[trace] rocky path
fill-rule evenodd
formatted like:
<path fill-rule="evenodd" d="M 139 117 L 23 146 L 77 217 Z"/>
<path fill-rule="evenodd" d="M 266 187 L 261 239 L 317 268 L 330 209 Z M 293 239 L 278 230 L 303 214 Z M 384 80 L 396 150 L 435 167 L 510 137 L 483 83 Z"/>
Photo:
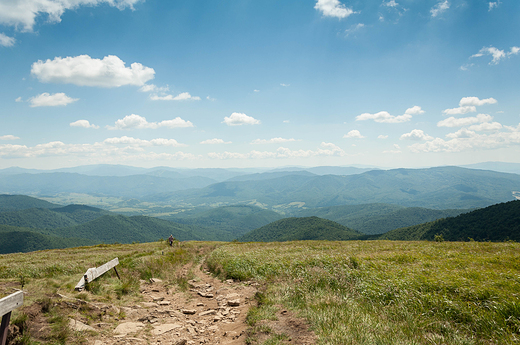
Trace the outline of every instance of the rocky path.
<path fill-rule="evenodd" d="M 196 268 L 194 272 L 196 277 L 188 282 L 190 287 L 188 291 L 183 292 L 178 289 L 167 287 L 160 279 L 153 279 L 149 282 L 141 281 L 140 291 L 145 301 L 137 305 L 126 306 L 118 308 L 110 306 L 112 314 L 121 315 L 118 326 L 114 328 L 113 324 L 105 323 L 92 323 L 88 327 L 79 320 L 72 319 L 70 326 L 76 330 L 93 335 L 87 338 L 89 344 L 99 345 L 122 344 L 173 344 L 177 345 L 190 344 L 245 344 L 247 325 L 245 321 L 247 313 L 256 292 L 256 287 L 252 284 L 235 282 L 231 279 L 224 282 L 214 278 L 208 273 Z M 83 332 L 87 330 L 96 331 L 97 335 L 92 332 Z"/>

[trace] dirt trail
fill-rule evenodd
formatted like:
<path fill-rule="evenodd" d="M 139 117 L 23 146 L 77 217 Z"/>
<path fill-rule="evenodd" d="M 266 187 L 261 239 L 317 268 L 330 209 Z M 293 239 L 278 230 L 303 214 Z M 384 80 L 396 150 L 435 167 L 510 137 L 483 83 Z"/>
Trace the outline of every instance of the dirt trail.
<path fill-rule="evenodd" d="M 99 334 L 88 339 L 89 344 L 99 345 L 122 344 L 229 344 L 245 344 L 247 326 L 245 319 L 249 308 L 256 292 L 256 287 L 248 283 L 244 284 L 230 280 L 223 282 L 214 278 L 207 272 L 202 272 L 198 266 L 193 271 L 196 277 L 188 282 L 190 287 L 189 291 L 183 292 L 175 288 L 168 288 L 160 279 L 151 279 L 151 282 L 141 281 L 140 291 L 145 301 L 137 305 L 127 306 L 118 308 L 113 307 L 112 313 L 124 315 L 124 319 L 120 319 L 117 327 L 113 329 L 113 324 L 103 323 L 89 324 Z M 81 330 L 82 324 L 77 322 L 73 327 Z"/>

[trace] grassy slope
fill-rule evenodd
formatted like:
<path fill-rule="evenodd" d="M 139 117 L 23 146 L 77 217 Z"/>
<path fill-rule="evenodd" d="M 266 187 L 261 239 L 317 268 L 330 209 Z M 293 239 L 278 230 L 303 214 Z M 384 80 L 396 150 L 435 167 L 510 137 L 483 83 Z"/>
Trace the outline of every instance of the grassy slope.
<path fill-rule="evenodd" d="M 413 344 L 421 345 L 438 344 L 468 345 L 511 344 L 518 343 L 520 320 L 520 280 L 517 273 L 520 268 L 520 245 L 516 243 L 483 243 L 364 241 L 334 242 L 307 241 L 275 243 L 241 243 L 225 245 L 216 249 L 207 260 L 209 267 L 224 278 L 255 279 L 265 283 L 265 290 L 258 297 L 262 304 L 250 313 L 251 322 L 275 317 L 279 314 L 278 304 L 307 318 L 318 336 L 318 344 L 364 345 L 381 344 L 390 345 Z"/>
<path fill-rule="evenodd" d="M 393 230 L 381 236 L 380 239 L 399 240 L 432 240 L 438 234 L 442 235 L 445 240 L 454 241 L 473 239 L 479 241 L 500 241 L 509 240 L 520 241 L 520 201 L 512 201 L 491 206 L 454 217 L 449 218 L 410 227 Z"/>
<path fill-rule="evenodd" d="M 252 231 L 239 238 L 240 241 L 257 241 L 261 242 L 280 241 L 309 240 L 349 240 L 357 237 L 361 234 L 342 225 L 332 221 L 316 217 L 311 217 L 297 218 L 293 217 L 279 220 Z"/>

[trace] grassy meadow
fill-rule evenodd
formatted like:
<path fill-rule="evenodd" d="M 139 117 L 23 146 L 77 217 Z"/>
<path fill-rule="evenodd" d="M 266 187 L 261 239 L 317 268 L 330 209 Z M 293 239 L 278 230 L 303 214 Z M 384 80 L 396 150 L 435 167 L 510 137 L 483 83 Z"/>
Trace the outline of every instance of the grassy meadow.
<path fill-rule="evenodd" d="M 237 243 L 221 246 L 211 253 L 207 262 L 212 271 L 224 277 L 244 280 L 256 279 L 263 283 L 264 291 L 258 296 L 259 306 L 250 312 L 250 322 L 253 327 L 263 319 L 275 318 L 276 304 L 293 310 L 309 321 L 321 344 L 509 344 L 520 343 L 520 244 L 516 243 L 356 241 L 341 242 L 307 241 L 276 243 Z"/>
<path fill-rule="evenodd" d="M 307 320 L 318 338 L 319 344 L 520 344 L 520 244 L 512 242 L 477 242 L 317 241 L 250 243 L 185 242 L 181 248 L 171 248 L 164 241 L 151 243 L 103 245 L 5 255 L 0 255 L 0 298 L 22 287 L 26 293 L 24 307 L 36 303 L 52 306 L 44 313 L 53 330 L 45 339 L 25 339 L 23 344 L 80 344 L 85 342 L 77 332 L 67 331 L 68 313 L 89 312 L 60 309 L 59 294 L 82 300 L 117 305 L 127 305 L 140 301 L 138 279 L 161 278 L 166 285 L 185 292 L 197 263 L 203 263 L 217 276 L 223 279 L 256 280 L 261 287 L 257 297 L 258 305 L 249 311 L 248 320 L 250 327 L 249 344 L 258 344 L 254 334 L 271 332 L 262 321 L 274 319 L 281 308 L 289 309 Z M 91 284 L 88 291 L 74 292 L 73 288 L 87 268 L 100 265 L 119 256 L 121 281 L 111 271 Z M 286 344 L 287 336 L 273 333 L 267 344 Z M 22 308 L 15 310 L 13 322 L 24 323 L 27 317 Z M 117 314 L 111 322 L 118 323 Z"/>

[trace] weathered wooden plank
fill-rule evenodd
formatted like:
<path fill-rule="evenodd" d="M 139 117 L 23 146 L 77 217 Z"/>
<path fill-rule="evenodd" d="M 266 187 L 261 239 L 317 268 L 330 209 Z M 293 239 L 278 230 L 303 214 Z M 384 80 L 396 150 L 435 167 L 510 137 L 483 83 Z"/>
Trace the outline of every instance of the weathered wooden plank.
<path fill-rule="evenodd" d="M 86 284 L 85 279 L 86 278 L 88 283 L 92 281 L 116 266 L 119 264 L 118 258 L 116 258 L 96 268 L 89 268 L 82 278 L 80 280 L 76 286 L 75 289 L 79 291 L 83 290 Z"/>
<path fill-rule="evenodd" d="M 4 315 L 1 317 L 0 332 L 0 345 L 6 345 L 6 340 L 7 340 L 9 321 L 10 323 L 11 312 L 8 312 L 8 313 Z"/>
<path fill-rule="evenodd" d="M 10 312 L 14 309 L 21 306 L 23 303 L 23 291 L 19 291 L 17 292 L 12 294 L 8 296 L 1 299 L 0 300 L 0 316 L 2 316 Z"/>

